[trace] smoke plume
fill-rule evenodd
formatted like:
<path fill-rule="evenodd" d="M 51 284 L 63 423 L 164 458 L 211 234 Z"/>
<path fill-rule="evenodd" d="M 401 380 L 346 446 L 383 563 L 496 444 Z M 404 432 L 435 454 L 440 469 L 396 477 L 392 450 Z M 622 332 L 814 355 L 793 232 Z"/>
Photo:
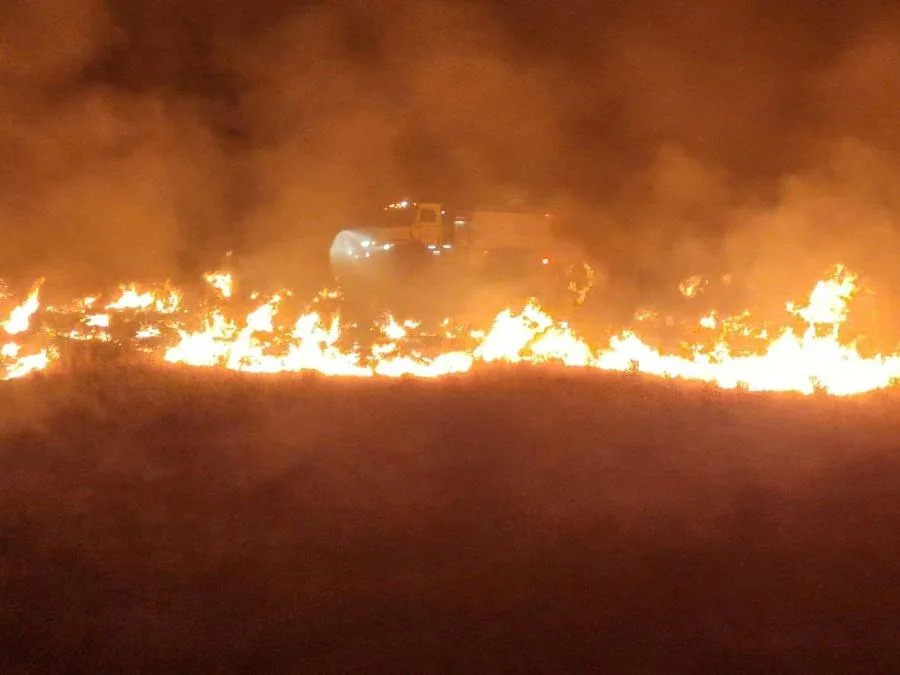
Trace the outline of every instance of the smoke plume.
<path fill-rule="evenodd" d="M 656 0 L 627 3 L 541 1 L 519 4 L 427 0 L 422 2 L 233 2 L 154 0 L 114 3 L 46 0 L 0 8 L 0 150 L 3 277 L 47 274 L 77 281 L 195 273 L 233 248 L 248 273 L 291 281 L 318 278 L 326 271 L 328 242 L 337 230 L 360 223 L 382 202 L 409 194 L 463 205 L 525 203 L 552 207 L 611 275 L 652 291 L 694 272 L 746 274 L 749 283 L 779 296 L 839 260 L 873 275 L 893 280 L 891 256 L 897 237 L 900 131 L 891 114 L 900 94 L 900 14 L 891 3 L 721 3 L 705 0 L 682 6 Z"/>

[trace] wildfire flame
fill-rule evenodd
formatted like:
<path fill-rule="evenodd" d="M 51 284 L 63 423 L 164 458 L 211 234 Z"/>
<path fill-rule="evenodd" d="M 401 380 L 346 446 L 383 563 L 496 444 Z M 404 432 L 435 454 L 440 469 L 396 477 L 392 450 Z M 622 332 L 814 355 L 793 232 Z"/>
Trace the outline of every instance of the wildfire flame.
<path fill-rule="evenodd" d="M 892 386 L 900 377 L 900 354 L 862 356 L 852 341 L 842 341 L 841 330 L 857 287 L 857 278 L 839 265 L 815 286 L 806 304 L 785 303 L 787 313 L 806 324 L 801 333 L 788 325 L 773 331 L 765 325 L 754 325 L 749 312 L 727 317 L 710 310 L 693 323 L 694 341 L 682 341 L 682 350 L 670 353 L 650 345 L 633 328 L 613 334 L 604 346 L 594 349 L 566 322 L 558 321 L 533 300 L 518 310 L 503 308 L 486 330 L 462 329 L 447 318 L 430 332 L 416 321 L 387 316 L 369 328 L 370 341 L 351 340 L 339 310 L 328 313 L 323 306 L 341 303 L 340 291 L 322 289 L 308 310 L 291 319 L 285 306 L 292 295 L 286 291 L 267 298 L 251 292 L 252 310 L 235 317 L 234 278 L 227 272 L 212 272 L 204 276 L 219 298 L 219 304 L 186 304 L 184 293 L 166 286 L 154 288 L 125 284 L 107 301 L 98 294 L 40 312 L 41 281 L 34 285 L 21 303 L 13 307 L 0 325 L 6 337 L 0 346 L 0 379 L 12 379 L 46 369 L 59 359 L 60 342 L 125 342 L 159 362 L 258 373 L 311 371 L 334 376 L 434 377 L 467 372 L 483 363 L 556 364 L 569 367 L 639 373 L 707 382 L 723 388 L 846 395 Z M 704 282 L 694 276 L 679 286 L 684 297 L 695 298 Z M 657 321 L 658 314 L 644 309 L 635 317 L 640 325 Z M 749 352 L 734 345 L 738 339 L 751 340 L 758 348 Z M 51 316 L 69 320 L 69 326 L 63 329 L 44 319 Z M 122 321 L 131 328 L 125 337 L 114 332 Z M 675 326 L 674 318 L 666 315 L 664 325 Z"/>
<path fill-rule="evenodd" d="M 694 275 L 682 281 L 679 285 L 679 290 L 682 295 L 687 298 L 694 298 L 704 289 L 706 282 L 700 275 Z"/>
<path fill-rule="evenodd" d="M 205 280 L 219 292 L 223 298 L 228 299 L 232 297 L 234 285 L 232 275 L 224 272 L 209 272 L 204 275 Z"/>
<path fill-rule="evenodd" d="M 0 326 L 9 335 L 15 335 L 23 333 L 28 330 L 30 323 L 31 317 L 36 313 L 40 306 L 39 297 L 40 288 L 42 281 L 38 281 L 32 288 L 24 302 L 14 308 L 6 321 L 0 322 Z"/>

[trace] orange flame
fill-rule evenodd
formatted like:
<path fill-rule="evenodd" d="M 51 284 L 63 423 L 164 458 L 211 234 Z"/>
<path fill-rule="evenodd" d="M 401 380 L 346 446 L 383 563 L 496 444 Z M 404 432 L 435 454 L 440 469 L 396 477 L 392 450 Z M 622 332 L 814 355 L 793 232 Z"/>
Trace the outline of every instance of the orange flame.
<path fill-rule="evenodd" d="M 698 319 L 693 333 L 701 342 L 682 342 L 682 353 L 668 353 L 645 342 L 635 330 L 624 330 L 609 339 L 605 347 L 593 348 L 569 324 L 556 320 L 534 300 L 515 312 L 511 307 L 499 312 L 487 330 L 460 329 L 448 318 L 429 334 L 419 322 L 388 315 L 372 327 L 370 345 L 349 343 L 339 312 L 329 316 L 311 309 L 286 322 L 286 291 L 264 299 L 258 293 L 249 294 L 256 305 L 240 319 L 227 310 L 229 303 L 211 308 L 188 309 L 181 292 L 167 287 L 139 288 L 136 284 L 119 286 L 118 295 L 97 311 L 97 295 L 61 307 L 46 308 L 46 313 L 73 320 L 74 327 L 59 329 L 40 321 L 40 281 L 0 325 L 8 337 L 0 349 L 0 379 L 11 379 L 49 368 L 58 357 L 55 340 L 107 342 L 123 338 L 158 361 L 194 367 L 223 368 L 252 373 L 312 371 L 335 376 L 434 377 L 468 372 L 487 363 L 547 364 L 611 371 L 634 371 L 667 378 L 693 379 L 723 387 L 757 391 L 823 392 L 843 396 L 891 386 L 900 378 L 900 355 L 862 357 L 852 341 L 842 341 L 841 328 L 856 290 L 856 277 L 840 266 L 816 284 L 806 305 L 785 304 L 788 314 L 803 321 L 807 328 L 798 334 L 790 325 L 774 331 L 753 324 L 749 312 L 727 317 L 710 310 Z M 209 272 L 205 277 L 223 301 L 233 298 L 233 277 L 227 273 Z M 754 353 L 734 349 L 735 339 L 749 340 L 760 346 Z M 682 294 L 695 297 L 700 284 L 695 277 L 682 284 Z M 340 301 L 340 291 L 324 290 L 312 302 Z M 649 309 L 635 315 L 640 325 L 660 319 Z M 674 318 L 665 317 L 666 326 L 675 326 Z M 130 338 L 118 337 L 128 327 Z"/>

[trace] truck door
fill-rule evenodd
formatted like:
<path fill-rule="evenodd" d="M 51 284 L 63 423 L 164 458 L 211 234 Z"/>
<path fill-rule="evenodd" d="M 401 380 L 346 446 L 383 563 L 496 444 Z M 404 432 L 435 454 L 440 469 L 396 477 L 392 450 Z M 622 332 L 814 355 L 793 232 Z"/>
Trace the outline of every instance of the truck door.
<path fill-rule="evenodd" d="M 440 204 L 418 204 L 417 207 L 414 221 L 411 227 L 411 232 L 412 238 L 428 245 L 441 246 L 441 208 Z"/>

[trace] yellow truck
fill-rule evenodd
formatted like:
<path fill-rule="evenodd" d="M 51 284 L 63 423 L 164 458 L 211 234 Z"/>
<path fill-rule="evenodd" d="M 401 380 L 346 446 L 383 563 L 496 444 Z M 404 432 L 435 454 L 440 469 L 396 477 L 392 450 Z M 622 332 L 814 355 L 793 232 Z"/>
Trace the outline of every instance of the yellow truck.
<path fill-rule="evenodd" d="M 581 266 L 585 257 L 581 246 L 560 233 L 552 214 L 538 211 L 477 209 L 465 211 L 450 209 L 439 203 L 404 200 L 385 206 L 381 222 L 374 226 L 342 231 L 335 237 L 331 249 L 331 265 L 336 277 L 343 282 L 350 279 L 372 283 L 387 281 L 391 283 L 425 273 L 438 274 L 472 282 L 518 282 L 525 285 L 543 285 L 550 279 L 563 280 L 573 266 Z"/>

